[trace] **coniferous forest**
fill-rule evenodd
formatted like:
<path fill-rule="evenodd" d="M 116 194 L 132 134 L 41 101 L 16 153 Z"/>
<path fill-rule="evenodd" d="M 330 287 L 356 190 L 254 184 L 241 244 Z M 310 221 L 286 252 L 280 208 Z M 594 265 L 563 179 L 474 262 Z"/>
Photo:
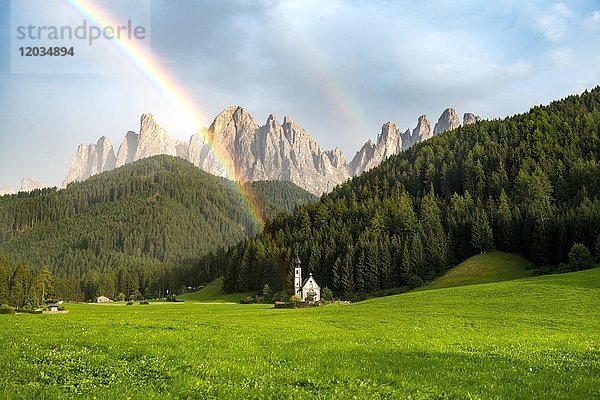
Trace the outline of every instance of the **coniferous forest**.
<path fill-rule="evenodd" d="M 216 276 L 223 273 L 225 288 L 229 291 L 259 290 L 267 283 L 274 291 L 290 287 L 291 260 L 297 252 L 306 271 L 314 274 L 322 287 L 328 287 L 338 295 L 351 298 L 404 286 L 414 287 L 434 278 L 468 257 L 494 248 L 509 252 L 519 252 L 532 261 L 537 274 L 591 267 L 600 257 L 600 87 L 589 92 L 533 108 L 529 112 L 500 120 L 484 121 L 439 135 L 383 162 L 380 166 L 338 187 L 315 203 L 302 205 L 291 214 L 280 214 L 266 226 L 264 232 L 224 252 L 203 259 L 200 269 Z M 568 262 L 571 249 L 579 255 L 578 262 Z"/>
<path fill-rule="evenodd" d="M 34 301 L 39 291 L 39 276 L 45 268 L 51 277 L 52 295 L 67 299 L 90 299 L 101 294 L 114 297 L 118 294 L 146 296 L 157 296 L 177 292 L 192 281 L 196 281 L 198 257 L 224 246 L 233 245 L 262 227 L 254 226 L 241 206 L 239 195 L 230 182 L 201 171 L 189 162 L 170 156 L 155 156 L 90 178 L 84 182 L 71 184 L 64 190 L 46 189 L 0 197 L 0 302 L 18 306 Z M 301 203 L 316 200 L 313 195 L 289 182 L 254 182 L 246 184 L 246 190 L 258 206 L 264 219 Z"/>

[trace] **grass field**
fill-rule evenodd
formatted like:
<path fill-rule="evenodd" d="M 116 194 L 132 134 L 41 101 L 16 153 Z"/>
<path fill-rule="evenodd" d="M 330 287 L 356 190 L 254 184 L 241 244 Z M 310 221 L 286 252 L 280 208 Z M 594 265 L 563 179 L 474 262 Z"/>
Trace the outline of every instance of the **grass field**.
<path fill-rule="evenodd" d="M 574 273 L 538 277 L 495 283 L 416 292 L 365 301 L 352 305 L 333 305 L 312 309 L 276 310 L 267 305 L 204 304 L 191 302 L 142 306 L 69 305 L 69 315 L 0 315 L 0 398 L 134 398 L 145 399 L 184 398 L 347 398 L 370 399 L 395 398 L 422 399 L 589 399 L 600 398 L 600 269 Z"/>
<path fill-rule="evenodd" d="M 527 268 L 531 263 L 519 254 L 506 253 L 498 251 L 493 251 L 471 257 L 460 264 L 453 268 L 434 282 L 416 290 L 425 290 L 478 284 L 504 281 L 528 277 L 532 274 Z"/>
<path fill-rule="evenodd" d="M 244 293 L 226 293 L 223 289 L 223 279 L 219 278 L 198 291 L 184 294 L 176 297 L 179 299 L 188 301 L 207 302 L 228 303 L 232 302 L 238 304 L 241 299 L 256 294 L 252 292 Z"/>

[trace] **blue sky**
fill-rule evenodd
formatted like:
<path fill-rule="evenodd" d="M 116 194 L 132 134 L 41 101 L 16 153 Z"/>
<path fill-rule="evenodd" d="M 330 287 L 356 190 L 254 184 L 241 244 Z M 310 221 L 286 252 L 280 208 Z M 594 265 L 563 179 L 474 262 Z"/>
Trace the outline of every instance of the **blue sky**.
<path fill-rule="evenodd" d="M 223 108 L 235 104 L 245 107 L 262 125 L 271 112 L 282 121 L 285 114 L 300 124 L 325 148 L 341 147 L 349 161 L 365 140 L 375 139 L 385 121 L 396 121 L 402 130 L 415 127 L 418 116 L 426 113 L 434 123 L 445 108 L 454 106 L 460 114 L 471 111 L 485 118 L 505 117 L 600 84 L 600 1 L 585 0 L 564 2 L 546 1 L 345 1 L 341 0 L 245 1 L 216 1 L 152 0 L 150 32 L 153 52 L 181 83 L 207 118 L 206 127 Z M 105 134 L 117 148 L 128 129 L 138 131 L 140 114 L 150 111 L 172 137 L 187 139 L 194 132 L 179 120 L 178 115 L 143 76 L 131 74 L 10 74 L 11 2 L 0 0 L 0 186 L 9 185 L 18 188 L 23 175 L 60 186 L 78 144 L 94 142 Z M 116 53 L 114 63 L 126 63 Z"/>

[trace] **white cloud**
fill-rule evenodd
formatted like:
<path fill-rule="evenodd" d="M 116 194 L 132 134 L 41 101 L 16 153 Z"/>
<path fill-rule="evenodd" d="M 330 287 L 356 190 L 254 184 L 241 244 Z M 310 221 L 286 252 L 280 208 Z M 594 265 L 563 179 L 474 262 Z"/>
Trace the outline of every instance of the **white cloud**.
<path fill-rule="evenodd" d="M 555 41 L 564 38 L 569 29 L 569 19 L 575 14 L 568 6 L 563 3 L 557 3 L 545 12 L 542 12 L 534 17 L 534 26 L 536 30 L 544 35 L 548 40 Z"/>
<path fill-rule="evenodd" d="M 587 29 L 592 30 L 596 30 L 600 29 L 600 11 L 594 11 L 594 12 L 587 16 L 584 20 L 584 25 Z"/>
<path fill-rule="evenodd" d="M 570 47 L 565 47 L 563 48 L 558 48 L 554 49 L 550 52 L 550 56 L 551 60 L 555 63 L 555 65 L 561 68 L 566 68 L 572 66 L 574 63 L 575 55 L 574 50 Z"/>
<path fill-rule="evenodd" d="M 512 78 L 525 78 L 531 75 L 532 71 L 532 66 L 528 61 L 520 60 L 515 63 L 507 66 L 505 69 L 507 75 Z"/>

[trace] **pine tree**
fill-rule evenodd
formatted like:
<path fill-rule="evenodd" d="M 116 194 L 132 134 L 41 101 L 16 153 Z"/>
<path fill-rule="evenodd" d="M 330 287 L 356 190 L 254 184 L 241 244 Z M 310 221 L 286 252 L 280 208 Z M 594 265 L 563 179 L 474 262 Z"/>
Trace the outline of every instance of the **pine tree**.
<path fill-rule="evenodd" d="M 39 292 L 39 296 L 40 302 L 37 304 L 39 305 L 45 304 L 46 296 L 50 290 L 52 290 L 53 277 L 50 271 L 47 266 L 45 266 L 36 277 L 36 282 L 37 288 Z"/>
<path fill-rule="evenodd" d="M 424 236 L 428 238 L 425 248 L 427 260 L 429 268 L 429 273 L 435 275 L 445 271 L 448 260 L 448 245 L 446 235 L 441 223 L 441 214 L 433 188 L 432 186 L 430 191 L 423 199 L 421 206 L 421 220 Z"/>
<path fill-rule="evenodd" d="M 504 189 L 502 189 L 499 198 L 499 203 L 497 209 L 497 217 L 496 217 L 498 229 L 497 230 L 497 241 L 499 249 L 510 252 L 514 250 L 513 226 L 513 219 L 508 197 Z"/>
<path fill-rule="evenodd" d="M 493 244 L 492 229 L 486 212 L 479 203 L 476 209 L 471 230 L 471 242 L 476 249 L 481 253 L 491 249 Z"/>

